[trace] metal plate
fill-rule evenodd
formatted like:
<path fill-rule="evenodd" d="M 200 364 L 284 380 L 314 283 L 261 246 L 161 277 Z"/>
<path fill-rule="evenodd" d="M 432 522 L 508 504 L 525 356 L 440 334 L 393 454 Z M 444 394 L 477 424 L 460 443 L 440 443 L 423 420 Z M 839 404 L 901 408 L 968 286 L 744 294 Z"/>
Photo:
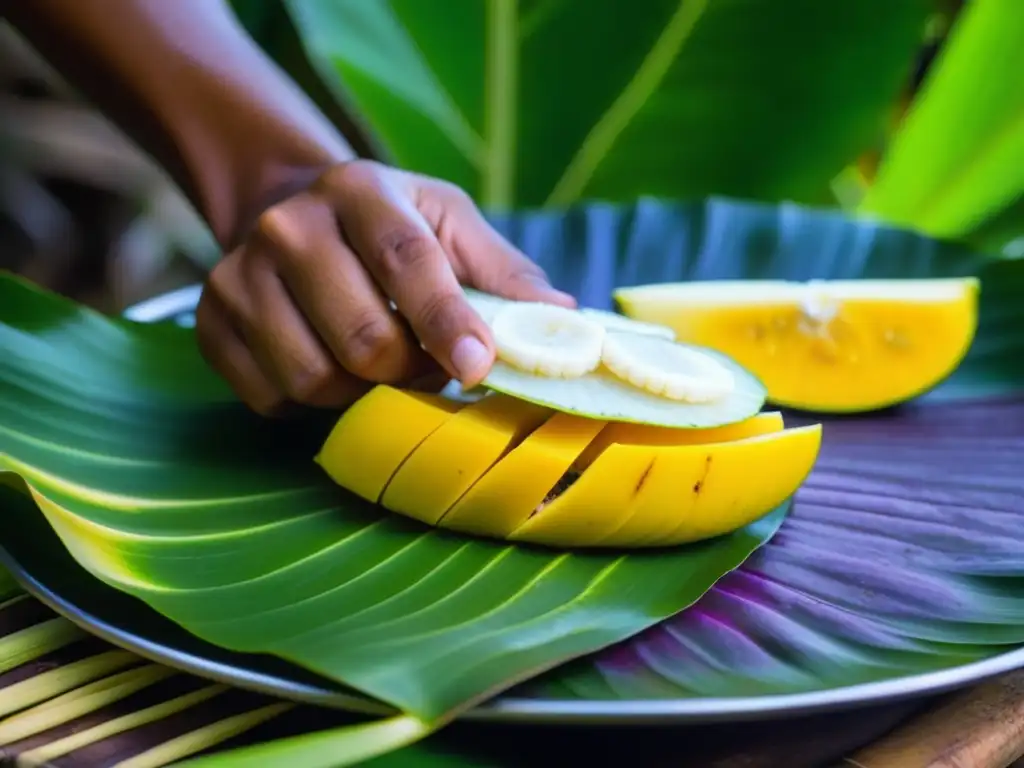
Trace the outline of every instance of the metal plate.
<path fill-rule="evenodd" d="M 964 687 L 1024 666 L 1024 647 L 956 668 L 835 689 L 805 693 L 746 697 L 594 701 L 543 699 L 504 694 L 462 715 L 467 720 L 572 724 L 623 724 L 728 722 L 778 719 L 885 704 L 921 698 Z M 33 595 L 65 617 L 105 640 L 163 664 L 237 686 L 309 703 L 375 713 L 389 712 L 384 707 L 291 665 L 260 657 L 231 653 L 199 641 L 146 606 L 88 578 L 90 598 L 75 600 L 76 589 L 70 582 L 58 590 L 42 580 L 13 553 L 0 549 L 0 560 Z M 140 322 L 172 321 L 190 327 L 201 286 L 190 286 L 130 307 L 125 317 Z M 129 627 L 117 619 L 116 605 L 127 600 L 135 602 L 130 612 L 141 620 Z"/>
<path fill-rule="evenodd" d="M 33 558 L 19 558 L 9 550 L 0 548 L 0 563 L 11 572 L 28 592 L 64 617 L 102 639 L 151 660 L 225 684 L 306 703 L 380 715 L 391 714 L 390 709 L 299 668 L 270 657 L 233 653 L 199 640 L 141 602 L 95 580 L 67 555 L 68 576 L 60 586 L 48 583 L 25 565 Z M 560 725 L 640 725 L 674 723 L 683 724 L 775 720 L 884 705 L 923 698 L 964 687 L 1024 666 L 1024 647 L 978 662 L 943 671 L 809 693 L 747 697 L 602 701 L 561 700 L 501 695 L 463 714 L 459 719 L 490 722 L 512 722 Z M 129 624 L 121 619 L 127 612 L 133 616 Z"/>

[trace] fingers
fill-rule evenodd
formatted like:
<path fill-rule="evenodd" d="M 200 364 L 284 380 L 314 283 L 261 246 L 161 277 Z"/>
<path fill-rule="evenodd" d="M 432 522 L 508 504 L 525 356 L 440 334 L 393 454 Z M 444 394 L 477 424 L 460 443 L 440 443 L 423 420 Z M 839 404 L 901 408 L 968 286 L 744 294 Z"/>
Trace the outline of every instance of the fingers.
<path fill-rule="evenodd" d="M 368 381 L 395 383 L 428 369 L 429 360 L 402 319 L 389 308 L 388 302 L 358 259 L 342 240 L 333 211 L 329 203 L 309 195 L 299 195 L 265 212 L 257 223 L 260 237 L 276 254 L 275 261 L 291 295 L 304 312 L 306 320 L 338 363 L 350 373 Z M 289 299 L 295 321 L 302 319 Z M 277 297 L 272 312 L 283 299 Z"/>
<path fill-rule="evenodd" d="M 316 407 L 344 407 L 366 392 L 369 383 L 355 377 L 343 368 L 306 320 L 277 274 L 269 267 L 260 269 L 254 268 L 248 271 L 248 293 L 251 310 L 246 336 L 249 345 L 265 370 L 270 371 L 275 382 L 291 401 Z"/>
<path fill-rule="evenodd" d="M 514 300 L 546 302 L 571 308 L 576 307 L 576 300 L 570 295 L 554 288 L 550 283 L 543 269 L 510 243 L 489 224 L 471 198 L 458 187 L 434 180 L 414 176 L 413 181 L 420 188 L 421 208 L 430 223 L 438 234 L 438 238 L 455 263 L 458 276 L 467 284 L 482 291 Z"/>
<path fill-rule="evenodd" d="M 447 371 L 467 388 L 479 384 L 489 371 L 494 359 L 494 348 L 489 329 L 468 303 L 448 257 L 433 231 L 406 192 L 366 166 L 343 167 L 344 174 L 325 180 L 325 192 L 334 198 L 343 233 L 370 272 L 409 323 L 423 346 Z"/>
<path fill-rule="evenodd" d="M 196 316 L 197 342 L 201 353 L 211 367 L 224 379 L 239 398 L 254 411 L 262 415 L 272 415 L 281 403 L 282 394 L 275 384 L 264 374 L 257 362 L 233 327 L 223 306 L 209 290 L 203 290 L 197 309 Z"/>
<path fill-rule="evenodd" d="M 274 270 L 270 260 L 250 251 L 244 258 L 238 253 L 230 254 L 212 271 L 197 313 L 197 333 L 204 356 L 253 410 L 265 415 L 276 414 L 288 402 L 317 407 L 344 407 L 362 395 L 368 387 L 367 383 L 345 372 L 306 322 Z"/>

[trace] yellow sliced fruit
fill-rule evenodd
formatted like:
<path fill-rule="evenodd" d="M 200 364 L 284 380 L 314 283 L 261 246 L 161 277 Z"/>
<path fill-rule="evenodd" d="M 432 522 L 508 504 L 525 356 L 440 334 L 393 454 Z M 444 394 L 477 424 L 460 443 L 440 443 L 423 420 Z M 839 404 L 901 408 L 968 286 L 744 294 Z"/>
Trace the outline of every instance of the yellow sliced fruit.
<path fill-rule="evenodd" d="M 821 425 L 813 425 L 754 436 L 715 445 L 666 447 L 659 450 L 651 471 L 620 525 L 594 544 L 617 547 L 670 546 L 711 538 L 740 528 L 761 517 L 795 493 L 813 468 L 821 444 Z"/>
<path fill-rule="evenodd" d="M 534 510 L 541 506 L 547 496 L 591 442 L 606 427 L 606 422 L 556 412 L 542 425 L 489 470 L 439 521 L 440 526 L 465 532 L 500 538 L 505 537 L 526 520 Z"/>
<path fill-rule="evenodd" d="M 391 478 L 381 497 L 381 503 L 385 508 L 432 525 L 436 523 L 481 476 L 505 454 L 545 421 L 553 413 L 550 409 L 495 393 L 462 407 L 415 447 Z M 388 415 L 387 432 L 403 430 L 402 422 Z"/>
<path fill-rule="evenodd" d="M 614 296 L 621 310 L 632 319 L 671 326 L 680 341 L 720 350 L 759 378 L 766 387 L 770 403 L 817 412 L 862 412 L 897 404 L 931 389 L 955 370 L 971 346 L 976 330 L 980 283 L 975 277 L 925 280 L 869 280 L 793 282 L 777 281 L 708 281 L 651 285 L 618 289 Z"/>
<path fill-rule="evenodd" d="M 381 385 L 375 387 L 355 403 L 343 414 L 330 433 L 315 460 L 336 483 L 367 500 L 376 502 L 387 484 L 401 464 L 418 445 L 460 409 L 462 405 L 437 395 L 405 391 Z M 378 437 L 386 433 L 385 440 Z"/>
<path fill-rule="evenodd" d="M 777 412 L 765 412 L 739 423 L 704 429 L 682 429 L 617 422 L 610 422 L 585 448 L 575 463 L 576 469 L 581 470 L 592 464 L 598 455 L 614 443 L 621 444 L 659 446 L 684 445 L 699 445 L 730 441 L 758 435 L 781 431 L 784 427 L 783 416 Z"/>
<path fill-rule="evenodd" d="M 559 547 L 647 547 L 676 545 L 714 537 L 737 529 L 765 515 L 795 493 L 814 465 L 820 446 L 821 426 L 815 425 L 716 444 L 672 446 L 611 445 L 569 489 L 512 533 L 510 539 Z"/>
<path fill-rule="evenodd" d="M 375 388 L 340 418 L 316 459 L 335 482 L 388 509 L 435 526 L 489 537 L 567 548 L 669 546 L 712 537 L 740 528 L 769 512 L 794 493 L 812 468 L 820 445 L 820 426 L 786 430 L 780 413 L 764 413 L 731 425 L 691 430 L 583 418 L 496 393 L 465 406 L 435 395 L 406 392 L 382 385 Z"/>
<path fill-rule="evenodd" d="M 635 495 L 653 466 L 658 449 L 652 446 L 613 444 L 594 461 L 571 486 L 548 504 L 544 505 L 506 538 L 511 540 L 563 547 L 587 546 L 600 540 L 620 523 Z"/>

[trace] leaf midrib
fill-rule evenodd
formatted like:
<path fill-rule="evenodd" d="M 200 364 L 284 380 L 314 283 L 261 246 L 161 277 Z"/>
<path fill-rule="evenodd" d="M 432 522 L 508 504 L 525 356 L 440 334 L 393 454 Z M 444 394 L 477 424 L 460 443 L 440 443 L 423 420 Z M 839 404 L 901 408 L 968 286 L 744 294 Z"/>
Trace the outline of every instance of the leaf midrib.
<path fill-rule="evenodd" d="M 708 0 L 680 0 L 677 8 L 629 83 L 596 122 L 554 186 L 544 205 L 562 207 L 577 201 L 607 153 L 661 83 L 672 63 L 676 60 L 708 6 Z"/>
<path fill-rule="evenodd" d="M 515 151 L 517 120 L 518 58 L 518 0 L 487 0 L 485 48 L 486 62 L 484 83 L 485 93 L 485 133 L 486 161 L 483 166 L 484 173 L 481 191 L 481 203 L 489 208 L 506 209 L 512 206 L 514 199 Z"/>

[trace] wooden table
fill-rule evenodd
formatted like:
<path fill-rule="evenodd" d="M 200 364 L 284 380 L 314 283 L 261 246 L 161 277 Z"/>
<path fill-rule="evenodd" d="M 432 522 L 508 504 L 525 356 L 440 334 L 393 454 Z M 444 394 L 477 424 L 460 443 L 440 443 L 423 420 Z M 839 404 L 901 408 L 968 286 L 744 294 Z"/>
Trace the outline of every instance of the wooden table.
<path fill-rule="evenodd" d="M 221 686 L 153 664 L 82 633 L 29 596 L 23 596 L 0 607 L 0 762 L 55 768 L 108 768 L 131 758 L 130 768 L 161 766 L 188 756 L 339 725 L 345 714 L 307 707 Z M 930 700 L 778 722 L 677 728 L 625 727 L 601 728 L 455 724 L 430 744 L 472 746 L 478 758 L 473 768 L 537 768 L 578 764 L 688 768 L 1024 768 L 1024 672 L 1018 672 L 966 691 Z M 50 650 L 33 646 L 40 638 L 49 638 Z"/>

